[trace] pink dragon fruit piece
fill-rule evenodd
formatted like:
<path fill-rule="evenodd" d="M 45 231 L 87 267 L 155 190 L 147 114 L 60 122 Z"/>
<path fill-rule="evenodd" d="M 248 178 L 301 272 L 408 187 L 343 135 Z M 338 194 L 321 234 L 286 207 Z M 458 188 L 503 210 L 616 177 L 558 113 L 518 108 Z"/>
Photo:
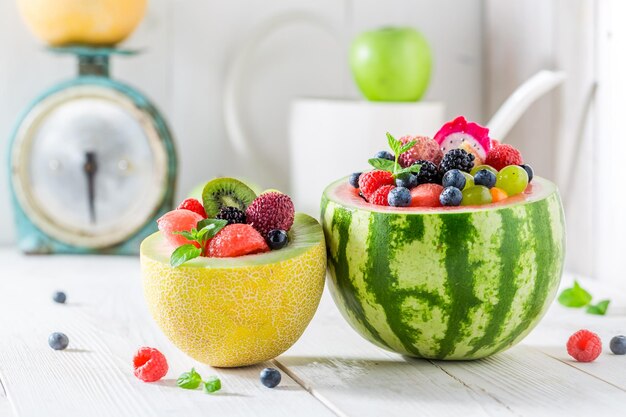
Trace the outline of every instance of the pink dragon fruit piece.
<path fill-rule="evenodd" d="M 472 122 L 467 122 L 463 116 L 460 116 L 455 119 L 443 125 L 441 129 L 435 135 L 434 139 L 440 146 L 444 154 L 452 149 L 460 148 L 472 153 L 480 160 L 484 161 L 492 145 L 489 135 L 489 129 Z"/>

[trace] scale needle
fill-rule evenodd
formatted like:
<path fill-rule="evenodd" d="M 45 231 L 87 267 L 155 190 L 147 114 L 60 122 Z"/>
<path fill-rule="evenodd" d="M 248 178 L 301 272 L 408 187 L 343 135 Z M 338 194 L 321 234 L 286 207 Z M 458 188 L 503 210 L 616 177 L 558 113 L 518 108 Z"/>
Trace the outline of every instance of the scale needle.
<path fill-rule="evenodd" d="M 95 225 L 96 221 L 95 200 L 95 175 L 98 169 L 97 164 L 96 156 L 95 152 L 85 152 L 85 163 L 83 169 L 87 179 L 87 188 L 88 196 L 89 214 L 90 222 Z"/>

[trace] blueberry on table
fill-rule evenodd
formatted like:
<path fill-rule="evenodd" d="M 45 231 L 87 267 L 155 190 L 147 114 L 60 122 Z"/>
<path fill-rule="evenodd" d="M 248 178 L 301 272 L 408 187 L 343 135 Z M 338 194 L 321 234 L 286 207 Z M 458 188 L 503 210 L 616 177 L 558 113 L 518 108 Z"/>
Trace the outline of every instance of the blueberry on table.
<path fill-rule="evenodd" d="M 63 304 L 65 303 L 67 298 L 65 293 L 62 291 L 58 291 L 54 293 L 52 298 L 54 302 L 61 304 Z"/>
<path fill-rule="evenodd" d="M 273 368 L 264 368 L 260 373 L 260 380 L 263 385 L 268 388 L 273 388 L 279 385 L 281 381 L 281 373 L 277 369 Z"/>
<path fill-rule="evenodd" d="M 55 350 L 62 350 L 66 349 L 69 343 L 69 338 L 63 333 L 59 332 L 55 332 L 50 335 L 48 339 L 48 343 L 51 348 Z"/>
<path fill-rule="evenodd" d="M 622 335 L 618 335 L 618 336 L 613 337 L 610 342 L 610 350 L 616 355 L 622 355 L 626 354 L 626 336 Z"/>

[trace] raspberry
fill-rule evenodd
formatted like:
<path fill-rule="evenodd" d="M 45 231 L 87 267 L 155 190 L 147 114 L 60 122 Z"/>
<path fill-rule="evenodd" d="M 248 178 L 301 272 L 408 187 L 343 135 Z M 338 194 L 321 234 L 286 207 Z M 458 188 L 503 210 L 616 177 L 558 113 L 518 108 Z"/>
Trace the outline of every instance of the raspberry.
<path fill-rule="evenodd" d="M 366 200 L 370 201 L 370 199 L 376 190 L 384 185 L 394 185 L 395 183 L 393 176 L 390 172 L 379 170 L 375 170 L 361 174 L 358 182 L 360 191 Z"/>
<path fill-rule="evenodd" d="M 171 246 L 176 248 L 183 245 L 191 243 L 198 247 L 200 246 L 197 242 L 193 242 L 174 232 L 187 231 L 197 227 L 197 223 L 203 219 L 203 217 L 197 213 L 186 209 L 177 209 L 167 213 L 157 220 L 158 229 L 162 233 L 166 240 Z"/>
<path fill-rule="evenodd" d="M 438 184 L 429 183 L 419 185 L 411 190 L 411 194 L 412 198 L 411 202 L 411 206 L 416 207 L 441 207 L 440 196 L 443 190 L 442 186 Z"/>
<path fill-rule="evenodd" d="M 183 209 L 189 210 L 194 212 L 200 215 L 204 218 L 206 219 L 207 215 L 205 210 L 203 206 L 197 199 L 190 198 L 185 200 L 177 207 L 178 210 Z"/>
<path fill-rule="evenodd" d="M 233 257 L 268 252 L 270 249 L 265 240 L 258 231 L 250 225 L 246 224 L 233 224 L 225 227 L 209 242 L 209 256 L 221 258 Z"/>
<path fill-rule="evenodd" d="M 484 164 L 494 167 L 494 168 L 499 171 L 505 167 L 511 165 L 519 165 L 523 164 L 521 153 L 516 149 L 510 145 L 506 144 L 501 144 L 492 148 L 488 154 Z"/>
<path fill-rule="evenodd" d="M 255 199 L 246 210 L 246 222 L 252 226 L 265 237 L 271 230 L 282 230 L 289 231 L 294 222 L 295 210 L 294 204 L 289 196 L 278 192 L 268 192 L 262 194 Z"/>
<path fill-rule="evenodd" d="M 141 380 L 145 382 L 152 382 L 157 381 L 164 377 L 167 373 L 169 368 L 166 358 L 161 352 L 154 348 L 148 347 L 141 347 L 134 356 L 133 359 L 134 375 Z"/>
<path fill-rule="evenodd" d="M 422 136 L 417 136 L 413 137 L 409 136 L 405 136 L 400 139 L 403 145 L 413 140 L 417 141 L 415 145 L 407 151 L 399 156 L 399 162 L 402 167 L 409 167 L 419 160 L 426 160 L 438 165 L 443 157 L 442 151 L 438 143 L 434 140 L 428 137 Z"/>
<path fill-rule="evenodd" d="M 568 339 L 567 346 L 568 354 L 578 361 L 581 362 L 592 362 L 599 356 L 602 350 L 602 345 L 601 340 L 598 335 L 588 330 L 584 329 L 576 332 Z"/>
<path fill-rule="evenodd" d="M 388 195 L 392 189 L 397 188 L 393 185 L 384 185 L 376 190 L 371 197 L 370 203 L 383 206 L 388 206 Z"/>

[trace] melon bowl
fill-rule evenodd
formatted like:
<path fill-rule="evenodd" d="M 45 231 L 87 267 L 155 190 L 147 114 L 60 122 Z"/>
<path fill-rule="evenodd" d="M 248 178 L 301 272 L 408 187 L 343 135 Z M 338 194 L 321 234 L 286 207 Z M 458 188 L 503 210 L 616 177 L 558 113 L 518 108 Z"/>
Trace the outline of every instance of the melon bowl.
<path fill-rule="evenodd" d="M 501 202 L 481 207 L 423 208 L 399 208 L 374 206 L 363 201 L 345 178 L 332 184 L 325 190 L 322 200 L 322 221 L 327 243 L 330 275 L 329 288 L 334 300 L 342 314 L 352 327 L 367 340 L 390 351 L 415 357 L 449 360 L 468 360 L 486 357 L 507 349 L 522 340 L 538 323 L 555 297 L 562 273 L 565 245 L 563 209 L 556 186 L 547 180 L 536 177 L 524 193 Z"/>
<path fill-rule="evenodd" d="M 293 226 L 289 233 L 290 243 L 283 249 L 262 254 L 230 258 L 197 258 L 176 268 L 170 267 L 169 258 L 172 250 L 159 231 L 145 239 L 141 246 L 141 264 L 144 293 L 152 316 L 165 335 L 182 351 L 199 362 L 218 367 L 234 367 L 250 365 L 276 357 L 293 345 L 301 335 L 314 315 L 320 301 L 326 274 L 326 250 L 321 226 L 315 219 L 297 212 Z"/>

